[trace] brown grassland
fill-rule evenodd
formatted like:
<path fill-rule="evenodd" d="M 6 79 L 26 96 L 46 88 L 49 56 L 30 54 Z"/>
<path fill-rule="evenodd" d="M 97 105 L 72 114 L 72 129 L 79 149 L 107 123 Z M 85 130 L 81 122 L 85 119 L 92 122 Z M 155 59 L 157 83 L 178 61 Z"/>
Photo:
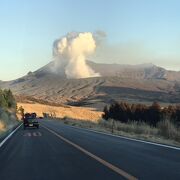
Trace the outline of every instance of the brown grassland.
<path fill-rule="evenodd" d="M 113 128 L 113 134 L 144 140 L 160 143 L 172 145 L 180 146 L 180 135 L 178 131 L 170 124 L 166 121 L 162 121 L 157 128 L 152 127 L 147 124 L 143 123 L 137 124 L 136 122 L 124 123 L 112 121 L 111 119 L 108 121 L 102 119 L 102 112 L 96 111 L 92 108 L 79 107 L 67 106 L 53 106 L 36 103 L 17 103 L 18 107 L 22 106 L 26 112 L 36 112 L 38 116 L 43 116 L 43 113 L 48 113 L 49 115 L 53 114 L 53 119 L 65 124 L 78 127 L 85 128 L 108 133 L 112 134 L 112 126 Z"/>
<path fill-rule="evenodd" d="M 17 103 L 18 108 L 19 107 L 21 106 L 24 108 L 25 112 L 30 112 L 28 113 L 36 112 L 38 116 L 43 116 L 43 113 L 48 113 L 50 116 L 51 114 L 54 116 L 60 118 L 68 117 L 71 118 L 81 120 L 97 121 L 101 118 L 102 112 L 98 111 L 96 111 L 92 108 L 75 107 L 71 106 L 62 106 L 56 107 L 58 106 L 53 106 L 36 103 Z"/>

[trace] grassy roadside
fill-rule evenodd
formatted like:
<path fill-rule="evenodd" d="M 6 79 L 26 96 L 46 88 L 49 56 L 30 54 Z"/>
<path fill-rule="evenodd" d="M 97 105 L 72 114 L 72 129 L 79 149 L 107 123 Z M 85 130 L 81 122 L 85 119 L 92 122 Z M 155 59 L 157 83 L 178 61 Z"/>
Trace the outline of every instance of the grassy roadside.
<path fill-rule="evenodd" d="M 180 148 L 180 133 L 179 129 L 174 129 L 175 127 L 171 124 L 170 124 L 166 121 L 165 121 L 160 124 L 159 124 L 157 128 L 151 127 L 148 125 L 144 123 L 138 123 L 134 122 L 128 123 L 123 123 L 111 120 L 107 121 L 102 119 L 95 122 L 82 120 L 73 119 L 68 117 L 63 117 L 65 118 L 55 118 L 60 122 L 69 125 L 84 128 L 95 130 L 101 132 L 123 136 L 132 138 L 142 140 L 153 142 L 170 145 L 175 146 L 179 146 Z"/>
<path fill-rule="evenodd" d="M 141 122 L 141 123 L 132 122 L 126 123 L 122 123 L 118 121 L 108 120 L 108 121 L 101 119 L 102 115 L 103 112 L 98 112 L 93 109 L 89 108 L 75 107 L 71 106 L 65 107 L 60 106 L 60 107 L 41 104 L 35 103 L 18 103 L 17 106 L 22 106 L 25 110 L 25 112 L 36 112 L 38 116 L 42 116 L 42 113 L 45 112 L 49 114 L 49 115 L 53 114 L 54 115 L 55 113 L 54 119 L 56 119 L 65 124 L 66 124 L 79 127 L 92 129 L 98 131 L 109 133 L 112 133 L 112 124 L 113 126 L 113 134 L 129 137 L 143 140 L 155 142 L 165 144 L 180 146 L 180 129 L 177 129 L 173 124 L 168 121 L 163 121 L 158 124 L 157 128 L 152 127 L 147 124 Z"/>
<path fill-rule="evenodd" d="M 0 88 L 0 137 L 2 140 L 2 136 L 3 137 L 17 125 L 18 125 L 18 122 L 16 114 L 16 102 L 12 93 L 10 89 L 6 90 L 8 89 L 1 90 Z"/>
<path fill-rule="evenodd" d="M 20 121 L 19 122 L 16 116 L 16 113 L 14 109 L 0 109 L 0 141 L 7 135 L 16 127 L 19 125 Z"/>
<path fill-rule="evenodd" d="M 4 131 L 0 131 L 0 144 L 2 140 L 3 142 L 3 138 L 4 139 L 15 129 L 22 123 L 20 122 L 18 122 L 16 123 L 10 127 L 9 127 L 5 130 Z"/>

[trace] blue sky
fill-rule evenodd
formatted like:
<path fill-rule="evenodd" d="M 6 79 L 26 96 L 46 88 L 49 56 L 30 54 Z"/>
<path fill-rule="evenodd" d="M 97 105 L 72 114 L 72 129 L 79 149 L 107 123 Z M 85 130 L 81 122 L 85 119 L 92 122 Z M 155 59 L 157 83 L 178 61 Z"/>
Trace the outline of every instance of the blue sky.
<path fill-rule="evenodd" d="M 147 63 L 151 62 L 169 69 L 180 70 L 180 13 L 179 9 L 180 5 L 180 1 L 170 0 L 106 0 L 56 0 L 0 0 L 0 80 L 7 80 L 14 79 L 26 74 L 29 71 L 33 71 L 46 64 L 52 60 L 52 45 L 54 40 L 72 31 L 78 31 L 82 32 L 87 31 L 94 32 L 98 29 L 107 33 L 106 42 L 106 48 L 99 49 L 98 56 L 93 57 L 97 62 L 118 63 L 128 63 L 132 64 L 141 63 Z"/>

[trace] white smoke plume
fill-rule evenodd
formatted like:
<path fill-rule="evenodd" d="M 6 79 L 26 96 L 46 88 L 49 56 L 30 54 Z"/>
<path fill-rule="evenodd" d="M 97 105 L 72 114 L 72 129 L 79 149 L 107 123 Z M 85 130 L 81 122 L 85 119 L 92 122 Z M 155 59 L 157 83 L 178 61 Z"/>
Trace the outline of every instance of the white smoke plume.
<path fill-rule="evenodd" d="M 68 79 L 69 78 L 77 78 L 75 79 L 81 78 L 96 77 L 101 75 L 99 73 L 95 73 L 86 63 L 86 59 L 89 55 L 93 54 L 96 48 L 96 43 L 94 38 L 93 37 L 92 33 L 88 32 L 79 33 L 73 32 L 75 33 L 70 33 L 65 36 L 65 37 L 58 39 L 54 42 L 53 50 L 53 54 L 55 61 L 55 66 L 58 70 L 59 71 L 61 69 L 65 69 L 65 73 Z"/>

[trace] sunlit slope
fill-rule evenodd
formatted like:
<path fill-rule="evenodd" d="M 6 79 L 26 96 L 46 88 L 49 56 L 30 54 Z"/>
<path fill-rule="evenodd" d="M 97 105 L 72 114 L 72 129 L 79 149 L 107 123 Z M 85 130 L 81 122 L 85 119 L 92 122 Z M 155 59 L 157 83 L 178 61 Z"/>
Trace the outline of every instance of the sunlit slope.
<path fill-rule="evenodd" d="M 90 106 L 103 107 L 103 105 L 108 104 L 115 100 L 125 100 L 133 102 L 148 102 L 157 101 L 167 103 L 180 103 L 180 86 L 179 75 L 180 73 L 167 71 L 165 69 L 149 64 L 131 66 L 129 65 L 112 65 L 96 64 L 92 62 L 88 62 L 91 67 L 96 71 L 94 72 L 99 72 L 103 76 L 99 77 L 82 79 L 67 79 L 62 71 L 56 74 L 55 74 L 50 71 L 54 63 L 51 63 L 36 71 L 28 73 L 26 76 L 10 82 L 0 83 L 4 88 L 11 88 L 15 94 L 17 94 L 34 97 L 34 98 L 41 99 L 51 102 L 60 103 L 58 104 L 64 103 L 72 105 Z"/>

